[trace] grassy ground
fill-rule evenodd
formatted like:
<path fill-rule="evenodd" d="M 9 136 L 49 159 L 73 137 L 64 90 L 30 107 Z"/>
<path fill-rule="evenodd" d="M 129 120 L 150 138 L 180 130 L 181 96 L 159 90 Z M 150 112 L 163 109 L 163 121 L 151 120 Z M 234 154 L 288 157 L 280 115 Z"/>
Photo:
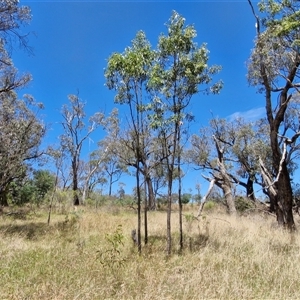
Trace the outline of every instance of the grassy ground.
<path fill-rule="evenodd" d="M 110 207 L 91 209 L 85 207 L 80 211 L 61 214 L 53 213 L 50 226 L 47 225 L 47 214 L 41 210 L 34 213 L 26 212 L 0 216 L 0 291 L 1 299 L 168 299 L 300 299 L 300 237 L 298 231 L 293 235 L 272 227 L 273 217 L 252 214 L 245 217 L 232 218 L 221 212 L 206 212 L 204 217 L 199 221 L 191 219 L 192 214 L 196 214 L 197 209 L 184 212 L 185 249 L 183 255 L 178 255 L 178 241 L 177 212 L 173 213 L 173 255 L 167 258 L 165 254 L 166 212 L 149 212 L 149 244 L 144 246 L 140 257 L 130 237 L 132 229 L 136 227 L 136 214 L 132 211 L 124 211 L 120 208 Z"/>

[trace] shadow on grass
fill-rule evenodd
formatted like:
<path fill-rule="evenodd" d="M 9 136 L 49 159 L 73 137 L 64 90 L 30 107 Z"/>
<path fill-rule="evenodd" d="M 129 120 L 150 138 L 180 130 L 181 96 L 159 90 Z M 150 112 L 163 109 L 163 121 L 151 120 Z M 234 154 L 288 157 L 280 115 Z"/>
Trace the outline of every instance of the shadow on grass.
<path fill-rule="evenodd" d="M 54 224 L 49 225 L 45 222 L 31 221 L 27 221 L 22 224 L 6 224 L 0 225 L 0 232 L 5 236 L 11 236 L 18 235 L 30 240 L 36 240 L 41 239 L 45 237 L 45 235 L 49 235 L 53 234 L 57 232 L 64 233 L 70 232 L 70 230 L 74 229 L 74 224 L 70 224 L 69 222 L 63 221 L 57 222 Z"/>
<path fill-rule="evenodd" d="M 53 227 L 48 226 L 46 223 L 42 222 L 37 222 L 31 221 L 33 222 L 27 222 L 23 224 L 10 224 L 0 225 L 0 232 L 6 236 L 10 236 L 17 235 L 23 236 L 28 239 L 37 239 L 38 237 L 42 237 L 46 234 L 53 230 Z"/>

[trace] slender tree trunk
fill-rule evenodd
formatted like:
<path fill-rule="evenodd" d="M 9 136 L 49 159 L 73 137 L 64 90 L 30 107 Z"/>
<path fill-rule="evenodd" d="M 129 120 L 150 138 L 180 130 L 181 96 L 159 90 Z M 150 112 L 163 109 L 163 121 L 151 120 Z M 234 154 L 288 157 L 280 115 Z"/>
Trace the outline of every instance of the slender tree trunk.
<path fill-rule="evenodd" d="M 109 194 L 108 194 L 111 198 L 112 192 L 112 174 L 110 174 L 109 177 Z"/>
<path fill-rule="evenodd" d="M 74 206 L 76 206 L 80 205 L 80 203 L 78 193 L 78 182 L 77 165 L 75 160 L 76 158 L 72 161 L 73 180 L 73 189 L 72 187 L 73 193 L 73 202 Z"/>
<path fill-rule="evenodd" d="M 147 192 L 147 184 L 145 179 L 144 182 L 144 231 L 145 237 L 144 235 L 144 240 L 145 246 L 148 242 L 148 221 L 147 217 L 148 209 Z"/>
<path fill-rule="evenodd" d="M 180 249 L 180 253 L 182 252 L 183 248 L 183 230 L 182 213 L 183 209 L 182 208 L 182 195 L 181 189 L 182 189 L 181 185 L 182 185 L 181 181 L 181 177 L 179 174 L 179 180 L 178 185 L 179 183 L 178 191 L 178 195 L 179 213 L 179 231 L 180 239 L 179 243 Z"/>
<path fill-rule="evenodd" d="M 140 182 L 140 176 L 141 172 L 140 163 L 141 158 L 140 157 L 140 136 L 139 127 L 140 129 L 139 122 L 139 116 L 137 119 L 137 127 L 135 127 L 136 141 L 135 157 L 136 159 L 136 185 L 137 191 L 138 211 L 138 228 L 137 233 L 138 251 L 140 255 L 142 251 L 141 238 L 141 199 L 142 201 Z"/>
<path fill-rule="evenodd" d="M 183 250 L 183 234 L 182 215 L 182 189 L 181 170 L 181 159 L 180 140 L 180 133 L 181 129 L 179 125 L 178 130 L 178 177 L 178 195 L 179 213 L 179 231 L 180 239 L 179 243 L 180 249 L 180 254 Z"/>
<path fill-rule="evenodd" d="M 168 178 L 169 176 L 168 185 L 168 197 L 167 216 L 167 254 L 170 255 L 171 255 L 172 244 L 171 229 L 171 218 L 172 200 L 172 176 L 173 172 L 169 171 L 169 173 Z"/>
<path fill-rule="evenodd" d="M 140 183 L 140 171 L 138 159 L 137 160 L 136 177 L 137 198 L 138 204 L 138 228 L 137 232 L 138 246 L 138 251 L 140 255 L 142 250 L 141 245 L 141 200 Z"/>

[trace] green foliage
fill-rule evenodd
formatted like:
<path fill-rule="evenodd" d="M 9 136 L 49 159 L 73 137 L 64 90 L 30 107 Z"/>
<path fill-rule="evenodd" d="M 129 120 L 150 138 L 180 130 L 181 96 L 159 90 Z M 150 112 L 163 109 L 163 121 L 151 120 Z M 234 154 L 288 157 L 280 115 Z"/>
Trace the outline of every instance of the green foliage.
<path fill-rule="evenodd" d="M 188 193 L 184 193 L 182 196 L 182 200 L 181 198 L 182 202 L 182 204 L 186 204 L 189 203 L 192 198 L 192 194 Z"/>
<path fill-rule="evenodd" d="M 217 203 L 214 201 L 209 200 L 209 201 L 206 202 L 204 208 L 206 210 L 213 210 L 215 207 L 216 209 Z"/>
<path fill-rule="evenodd" d="M 36 197 L 39 202 L 43 200 L 45 196 L 49 191 L 53 190 L 55 183 L 55 175 L 48 170 L 38 170 L 34 172 L 34 179 L 33 177 L 32 183 L 35 188 Z"/>
<path fill-rule="evenodd" d="M 112 271 L 117 271 L 117 269 L 124 266 L 125 260 L 122 256 L 122 255 L 121 251 L 124 246 L 124 236 L 122 230 L 122 225 L 118 225 L 117 229 L 112 233 L 111 234 L 107 234 L 105 235 L 105 239 L 107 244 L 106 248 L 103 250 L 98 250 L 97 253 L 97 257 L 103 267 L 111 270 Z"/>
<path fill-rule="evenodd" d="M 185 119 L 186 115 L 184 111 L 188 105 L 192 96 L 200 91 L 199 86 L 207 93 L 219 93 L 223 85 L 221 81 L 204 88 L 201 86 L 211 84 L 213 75 L 217 74 L 221 70 L 221 66 L 208 66 L 209 52 L 204 43 L 199 48 L 193 39 L 196 37 L 197 33 L 194 27 L 190 25 L 185 26 L 185 19 L 174 10 L 167 24 L 168 34 L 166 35 L 162 34 L 159 38 L 157 49 L 157 56 L 152 67 L 149 71 L 149 79 L 147 85 L 150 92 L 155 96 L 153 99 L 153 114 L 151 117 L 151 123 L 154 129 L 161 127 L 168 128 L 170 124 L 176 124 Z"/>
<path fill-rule="evenodd" d="M 36 191 L 35 186 L 31 184 L 33 183 L 28 182 L 24 184 L 20 182 L 15 181 L 10 184 L 10 196 L 12 204 L 21 205 L 25 204 L 29 202 L 36 202 Z"/>
<path fill-rule="evenodd" d="M 24 97 L 24 99 L 17 99 L 16 93 L 7 94 L 3 92 L 0 95 L 0 129 L 1 133 L 0 140 L 0 192 L 3 193 L 12 182 L 18 180 L 23 179 L 27 168 L 27 164 L 40 156 L 39 146 L 45 133 L 45 126 L 39 119 L 38 114 L 41 108 L 41 105 L 37 103 L 29 96 Z M 6 79 L 0 77 L 0 82 L 5 82 Z M 1 75 L 3 71 L 0 66 Z M 8 86 L 11 83 L 7 82 Z"/>
<path fill-rule="evenodd" d="M 201 194 L 194 194 L 192 197 L 193 202 L 200 203 L 202 198 Z"/>
<path fill-rule="evenodd" d="M 186 214 L 184 215 L 187 228 L 188 233 L 190 233 L 192 229 L 192 225 L 195 220 L 195 218 L 193 214 Z"/>
<path fill-rule="evenodd" d="M 82 212 L 78 211 L 80 212 L 74 212 L 68 213 L 65 215 L 65 219 L 63 224 L 63 228 L 66 229 L 76 229 L 77 231 L 79 224 L 78 226 L 80 217 L 82 214 Z"/>
<path fill-rule="evenodd" d="M 237 211 L 242 212 L 244 212 L 249 209 L 255 208 L 255 206 L 253 202 L 251 200 L 241 196 L 239 196 L 235 198 L 235 204 Z"/>
<path fill-rule="evenodd" d="M 132 43 L 131 47 L 127 47 L 123 53 L 115 53 L 109 57 L 107 67 L 105 71 L 106 82 L 107 88 L 116 90 L 115 102 L 121 104 L 128 104 L 135 96 L 135 87 L 144 83 L 148 76 L 148 71 L 154 59 L 154 53 L 151 49 L 151 46 L 143 31 L 139 31 Z M 144 106 L 140 106 L 140 110 L 149 109 Z"/>
<path fill-rule="evenodd" d="M 38 170 L 33 172 L 33 179 L 24 178 L 20 178 L 13 181 L 10 185 L 10 196 L 12 204 L 22 205 L 29 202 L 37 204 L 41 204 L 45 199 L 47 193 L 54 188 L 55 181 L 55 177 L 50 171 L 46 170 Z"/>

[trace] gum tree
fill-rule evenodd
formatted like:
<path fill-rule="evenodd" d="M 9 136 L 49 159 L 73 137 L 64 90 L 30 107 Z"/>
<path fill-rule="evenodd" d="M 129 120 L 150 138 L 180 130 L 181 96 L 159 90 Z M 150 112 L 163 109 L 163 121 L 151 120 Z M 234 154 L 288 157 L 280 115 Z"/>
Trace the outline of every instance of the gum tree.
<path fill-rule="evenodd" d="M 38 117 L 42 105 L 34 102 L 34 100 L 30 97 L 19 100 L 14 92 L 7 93 L 0 93 L 0 170 L 0 205 L 7 205 L 7 196 L 10 182 L 23 177 L 27 169 L 26 165 L 28 162 L 41 156 L 42 152 L 40 152 L 39 147 L 45 134 L 45 127 Z"/>
<path fill-rule="evenodd" d="M 184 123 L 192 120 L 192 116 L 188 113 L 188 109 L 192 96 L 200 92 L 211 93 L 218 94 L 222 86 L 222 82 L 218 82 L 209 86 L 212 81 L 212 76 L 218 73 L 222 69 L 218 66 L 208 66 L 209 52 L 205 44 L 198 46 L 194 40 L 197 34 L 195 28 L 190 25 L 185 25 L 185 19 L 174 10 L 167 24 L 167 35 L 162 34 L 159 38 L 156 61 L 151 71 L 148 87 L 152 94 L 153 102 L 152 126 L 157 129 L 159 138 L 162 146 L 162 158 L 167 170 L 168 209 L 167 218 L 167 253 L 170 254 L 172 245 L 171 238 L 171 211 L 173 187 L 174 176 L 175 172 L 180 172 L 182 150 L 181 143 Z M 183 249 L 182 220 L 182 208 L 180 176 L 179 177 L 179 214 L 180 236 L 180 249 Z"/>
<path fill-rule="evenodd" d="M 108 88 L 116 91 L 114 102 L 120 104 L 126 104 L 128 108 L 127 123 L 129 129 L 127 131 L 127 140 L 120 145 L 126 148 L 121 151 L 133 154 L 133 160 L 131 164 L 135 169 L 136 185 L 138 209 L 138 224 L 137 229 L 138 251 L 141 252 L 141 201 L 142 197 L 141 192 L 141 177 L 140 179 L 142 165 L 145 166 L 147 158 L 146 143 L 145 139 L 149 132 L 147 124 L 147 112 L 149 109 L 146 88 L 147 81 L 149 76 L 149 70 L 153 64 L 154 54 L 144 32 L 140 30 L 132 41 L 131 47 L 127 47 L 123 53 L 114 53 L 109 57 L 107 67 L 105 71 L 106 83 Z M 146 208 L 144 213 L 145 223 L 145 244 L 147 241 L 147 210 Z"/>
<path fill-rule="evenodd" d="M 28 24 L 32 18 L 29 6 L 21 6 L 17 0 L 7 1 L 0 2 L 0 97 L 1 115 L 0 113 L 1 141 L 0 157 L 1 162 L 0 205 L 7 205 L 7 196 L 9 184 L 13 179 L 19 178 L 26 168 L 24 162 L 37 156 L 37 150 L 45 131 L 44 126 L 38 119 L 37 111 L 35 107 L 36 104 L 30 96 L 27 96 L 23 99 L 18 99 L 16 92 L 19 89 L 24 87 L 31 79 L 30 73 L 20 76 L 14 66 L 11 56 L 12 51 L 17 44 L 24 49 L 30 50 L 27 41 L 27 35 L 21 34 L 21 27 Z"/>
<path fill-rule="evenodd" d="M 256 21 L 257 34 L 255 44 L 250 59 L 248 69 L 248 76 L 250 84 L 258 87 L 260 92 L 264 95 L 267 119 L 269 126 L 269 134 L 272 157 L 272 173 L 265 171 L 263 175 L 266 181 L 268 181 L 267 187 L 272 194 L 274 199 L 274 206 L 276 213 L 278 224 L 293 230 L 295 226 L 292 210 L 293 197 L 290 174 L 288 167 L 287 154 L 288 148 L 295 143 L 300 134 L 299 131 L 290 135 L 283 130 L 287 110 L 296 92 L 299 92 L 299 76 L 300 54 L 299 50 L 300 42 L 300 1 L 288 0 L 279 1 L 275 0 L 260 1 L 258 5 L 259 11 L 261 15 L 257 15 L 250 0 L 248 0 Z"/>
<path fill-rule="evenodd" d="M 78 192 L 79 188 L 78 184 L 79 180 L 80 154 L 81 155 L 83 144 L 91 134 L 93 132 L 103 123 L 104 117 L 103 113 L 97 113 L 89 118 L 89 126 L 87 127 L 84 122 L 86 117 L 85 110 L 84 112 L 85 103 L 76 95 L 69 95 L 68 97 L 71 105 L 63 105 L 62 110 L 62 114 L 63 120 L 62 125 L 65 132 L 59 137 L 60 141 L 61 151 L 63 153 L 67 153 L 71 163 L 72 184 L 73 196 L 73 202 L 76 206 L 80 204 Z"/>

